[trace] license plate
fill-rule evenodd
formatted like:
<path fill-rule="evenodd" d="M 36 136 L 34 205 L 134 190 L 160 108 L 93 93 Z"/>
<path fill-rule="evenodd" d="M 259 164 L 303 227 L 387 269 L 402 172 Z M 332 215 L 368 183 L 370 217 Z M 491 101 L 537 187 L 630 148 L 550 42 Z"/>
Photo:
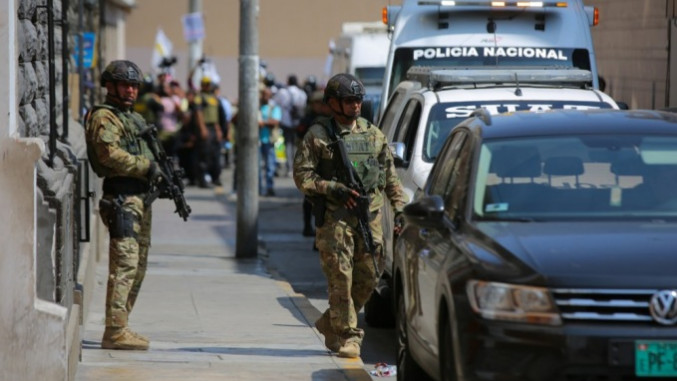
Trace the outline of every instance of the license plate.
<path fill-rule="evenodd" d="M 656 377 L 677 376 L 677 341 L 635 341 L 635 374 L 639 377 Z"/>

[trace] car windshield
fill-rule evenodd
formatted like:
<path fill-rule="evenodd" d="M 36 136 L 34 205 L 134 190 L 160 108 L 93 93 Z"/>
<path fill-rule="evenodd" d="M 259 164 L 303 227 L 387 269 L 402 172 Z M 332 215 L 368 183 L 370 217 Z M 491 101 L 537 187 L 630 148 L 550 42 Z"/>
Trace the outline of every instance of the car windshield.
<path fill-rule="evenodd" d="M 470 116 L 473 111 L 479 108 L 483 108 L 493 115 L 506 112 L 525 111 L 546 111 L 554 109 L 574 109 L 581 110 L 614 108 L 611 104 L 602 102 L 538 100 L 525 99 L 520 101 L 510 100 L 512 101 L 491 100 L 464 102 L 448 102 L 435 104 L 431 109 L 426 125 L 422 153 L 423 160 L 430 163 L 434 161 L 451 131 L 456 125 Z"/>
<path fill-rule="evenodd" d="M 637 135 L 587 136 L 550 136 L 486 141 L 481 147 L 474 186 L 473 199 L 474 219 L 524 221 L 562 219 L 625 219 L 630 218 L 673 219 L 677 217 L 677 136 L 643 136 Z"/>

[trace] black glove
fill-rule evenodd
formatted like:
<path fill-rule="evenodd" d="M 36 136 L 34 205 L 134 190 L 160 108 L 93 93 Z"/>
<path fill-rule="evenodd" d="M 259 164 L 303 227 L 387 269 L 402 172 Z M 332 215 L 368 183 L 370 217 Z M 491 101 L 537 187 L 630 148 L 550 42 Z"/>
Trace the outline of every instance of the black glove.
<path fill-rule="evenodd" d="M 399 235 L 401 233 L 404 226 L 404 219 L 402 211 L 397 211 L 396 213 L 395 211 L 394 222 L 394 228 L 393 228 L 395 235 Z"/>
<path fill-rule="evenodd" d="M 330 191 L 331 195 L 332 196 L 343 204 L 347 201 L 353 196 L 350 188 L 343 184 L 338 182 L 337 181 Z"/>
<path fill-rule="evenodd" d="M 166 182 L 167 177 L 162 170 L 158 167 L 157 163 L 153 162 L 151 162 L 151 166 L 150 164 L 147 174 L 148 182 L 153 183 L 159 184 L 165 182 Z"/>

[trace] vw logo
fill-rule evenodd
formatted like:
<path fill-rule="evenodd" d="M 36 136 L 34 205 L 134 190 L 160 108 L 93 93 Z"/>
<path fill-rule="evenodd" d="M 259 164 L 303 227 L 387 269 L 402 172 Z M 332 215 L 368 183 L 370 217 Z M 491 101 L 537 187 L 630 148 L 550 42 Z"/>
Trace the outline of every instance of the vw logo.
<path fill-rule="evenodd" d="M 650 302 L 650 312 L 654 320 L 659 323 L 665 325 L 674 325 L 677 321 L 677 290 L 661 290 L 653 295 Z"/>

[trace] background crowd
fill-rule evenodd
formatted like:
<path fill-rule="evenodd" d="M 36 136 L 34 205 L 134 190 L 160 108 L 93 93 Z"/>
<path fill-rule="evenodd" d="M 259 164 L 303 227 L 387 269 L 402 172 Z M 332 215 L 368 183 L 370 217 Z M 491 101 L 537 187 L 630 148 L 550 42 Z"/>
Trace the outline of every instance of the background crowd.
<path fill-rule="evenodd" d="M 201 61 L 191 72 L 185 86 L 171 75 L 171 68 L 165 68 L 154 77 L 147 75 L 134 108 L 151 124 L 155 125 L 167 155 L 175 159 L 178 167 L 182 169 L 188 186 L 197 186 L 203 188 L 222 188 L 221 176 L 223 168 L 228 168 L 236 164 L 237 105 L 220 94 L 219 78 L 206 74 L 199 78 L 199 86 L 193 85 L 195 76 L 200 70 Z M 263 68 L 259 87 L 260 104 L 259 115 L 259 143 L 260 153 L 259 192 L 262 197 L 275 196 L 274 178 L 280 176 L 290 176 L 296 143 L 318 115 L 328 115 L 322 102 L 323 86 L 317 83 L 315 77 L 310 76 L 301 83 L 295 74 L 288 74 L 285 83 L 278 82 L 273 74 Z M 310 208 L 308 204 L 308 221 L 304 225 L 304 235 L 313 236 L 314 231 L 310 222 Z M 233 193 L 238 189 L 234 170 Z"/>

